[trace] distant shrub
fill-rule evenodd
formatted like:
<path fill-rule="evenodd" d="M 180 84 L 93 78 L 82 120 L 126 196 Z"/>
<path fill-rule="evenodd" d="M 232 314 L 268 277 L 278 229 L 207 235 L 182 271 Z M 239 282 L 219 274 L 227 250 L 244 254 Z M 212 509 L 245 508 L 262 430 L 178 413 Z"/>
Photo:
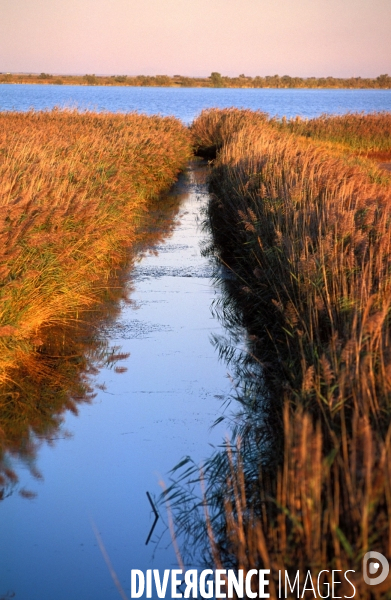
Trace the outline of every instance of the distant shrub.
<path fill-rule="evenodd" d="M 217 72 L 212 72 L 210 78 L 213 87 L 225 87 L 225 84 L 223 78 L 221 74 Z"/>
<path fill-rule="evenodd" d="M 158 86 L 169 86 L 171 83 L 171 78 L 166 75 L 156 75 L 155 79 Z"/>
<path fill-rule="evenodd" d="M 89 75 L 90 74 L 86 74 L 83 78 L 89 86 L 90 85 L 95 85 L 98 83 L 98 79 L 95 74 Z"/>
<path fill-rule="evenodd" d="M 194 87 L 196 84 L 196 82 L 194 78 L 186 77 L 181 77 L 180 82 L 181 87 Z"/>

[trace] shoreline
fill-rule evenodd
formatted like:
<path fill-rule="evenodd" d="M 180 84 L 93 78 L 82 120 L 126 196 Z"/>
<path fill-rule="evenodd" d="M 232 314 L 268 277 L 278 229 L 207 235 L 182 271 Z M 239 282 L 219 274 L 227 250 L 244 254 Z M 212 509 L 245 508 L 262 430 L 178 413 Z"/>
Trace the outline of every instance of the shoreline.
<path fill-rule="evenodd" d="M 19 74 L 0 73 L 0 84 L 35 85 L 65 85 L 95 87 L 145 87 L 168 88 L 199 88 L 222 89 L 284 89 L 321 90 L 325 89 L 336 90 L 341 89 L 362 90 L 366 89 L 381 90 L 391 90 L 391 77 L 365 78 L 329 78 L 328 84 L 324 78 L 295 78 L 274 76 L 258 77 L 224 77 L 219 74 L 213 74 L 209 77 L 203 78 L 195 78 L 183 76 L 147 76 L 143 75 L 133 76 L 105 76 L 87 75 L 81 76 L 40 74 L 35 76 Z M 219 75 L 218 80 L 213 79 L 212 75 Z"/>

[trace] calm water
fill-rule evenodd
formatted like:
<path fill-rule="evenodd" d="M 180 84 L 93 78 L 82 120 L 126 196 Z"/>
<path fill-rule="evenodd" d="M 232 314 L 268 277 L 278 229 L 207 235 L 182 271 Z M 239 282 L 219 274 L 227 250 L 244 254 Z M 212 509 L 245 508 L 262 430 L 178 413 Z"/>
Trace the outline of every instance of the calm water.
<path fill-rule="evenodd" d="M 384 110 L 391 111 L 391 90 L 353 90 L 243 89 L 168 88 L 42 85 L 0 84 L 0 110 L 10 110 L 47 109 L 56 106 L 86 108 L 101 111 L 119 111 L 124 112 L 137 111 L 149 114 L 174 115 L 189 124 L 205 107 L 227 107 L 234 106 L 262 110 L 273 116 L 296 116 L 311 117 L 324 113 L 344 113 L 350 111 L 368 112 Z"/>
<path fill-rule="evenodd" d="M 20 482 L 0 505 L 1 560 L 0 565 L 0 599 L 8 592 L 24 600 L 68 600 L 74 597 L 84 600 L 110 600 L 119 597 L 103 559 L 91 523 L 96 525 L 122 585 L 130 597 L 130 570 L 136 568 L 178 568 L 164 520 L 158 522 L 150 544 L 145 545 L 153 520 L 146 490 L 156 497 L 160 494 L 159 479 L 169 484 L 168 472 L 183 456 L 190 455 L 199 462 L 210 454 L 210 444 L 219 444 L 226 431 L 222 428 L 209 429 L 221 411 L 221 401 L 231 392 L 225 365 L 219 362 L 209 335 L 221 333 L 221 326 L 211 315 L 210 306 L 217 293 L 212 286 L 208 261 L 200 256 L 199 245 L 201 234 L 197 225 L 197 218 L 208 197 L 196 188 L 194 170 L 180 179 L 173 192 L 182 194 L 178 223 L 173 233 L 137 264 L 130 279 L 132 304 L 123 303 L 120 317 L 101 332 L 123 353 L 131 354 L 119 363 L 128 369 L 126 373 L 117 373 L 109 366 L 100 370 L 95 382 L 103 388 L 90 405 L 81 405 L 78 417 L 69 413 L 52 446 L 42 445 L 34 464 L 44 477 L 41 481 L 31 476 L 25 464 L 16 465 Z M 38 494 L 30 501 L 17 494 L 24 487 Z M 69 439 L 64 434 L 65 429 L 72 435 Z"/>
<path fill-rule="evenodd" d="M 92 403 L 81 405 L 78 417 L 67 412 L 64 425 L 51 445 L 39 443 L 34 459 L 13 462 L 20 480 L 0 505 L 0 599 L 13 597 L 23 600 L 68 600 L 74 597 L 84 600 L 114 600 L 118 595 L 93 533 L 92 521 L 96 525 L 119 578 L 130 597 L 130 569 L 176 567 L 176 560 L 163 519 L 159 520 L 150 545 L 144 545 L 153 520 L 146 494 L 159 495 L 159 478 L 168 482 L 168 472 L 183 456 L 190 455 L 198 462 L 210 454 L 210 444 L 220 444 L 225 432 L 224 425 L 210 431 L 211 425 L 221 413 L 221 401 L 231 393 L 230 381 L 210 342 L 210 335 L 221 333 L 221 325 L 211 317 L 210 306 L 218 293 L 213 287 L 207 260 L 200 256 L 199 245 L 201 234 L 197 226 L 200 209 L 208 201 L 205 188 L 194 185 L 203 176 L 195 169 L 182 178 L 172 193 L 183 195 L 177 224 L 172 234 L 153 248 L 154 253 L 143 258 L 130 276 L 132 305 L 122 301 L 119 316 L 100 333 L 128 357 L 120 362 L 128 371 L 119 374 L 107 364 L 94 379 L 101 388 Z M 263 110 L 273 115 L 302 116 L 353 111 L 391 110 L 391 90 L 243 90 L 0 85 L 0 110 L 22 110 L 69 106 L 114 111 L 133 111 L 177 116 L 188 124 L 203 108 L 213 106 L 237 106 Z M 23 498 L 16 492 L 27 488 L 38 495 L 33 499 Z M 38 471 L 43 479 L 31 476 Z"/>

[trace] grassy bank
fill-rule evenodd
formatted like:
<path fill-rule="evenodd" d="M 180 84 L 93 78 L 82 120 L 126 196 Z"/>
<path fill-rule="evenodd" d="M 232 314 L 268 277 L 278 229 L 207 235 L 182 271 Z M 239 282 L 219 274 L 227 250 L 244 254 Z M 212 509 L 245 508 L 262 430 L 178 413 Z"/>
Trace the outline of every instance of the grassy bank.
<path fill-rule="evenodd" d="M 195 145 L 200 151 L 218 150 L 209 181 L 212 194 L 209 215 L 215 253 L 235 276 L 228 284 L 231 298 L 251 336 L 250 351 L 260 365 L 265 383 L 264 397 L 258 407 L 265 414 L 258 434 L 244 433 L 241 451 L 210 461 L 206 499 L 214 509 L 215 521 L 208 526 L 215 563 L 233 564 L 245 569 L 264 567 L 291 571 L 310 569 L 315 576 L 321 569 L 355 569 L 354 581 L 360 598 L 387 597 L 390 577 L 374 591 L 363 583 L 360 563 L 365 552 L 376 549 L 391 559 L 391 440 L 391 356 L 390 333 L 391 276 L 391 188 L 387 180 L 378 177 L 344 151 L 313 141 L 301 127 L 276 126 L 257 113 L 233 110 L 204 112 L 192 126 Z M 358 137 L 377 140 L 376 119 L 356 119 Z M 319 137 L 341 141 L 340 119 L 333 118 Z M 262 435 L 274 442 L 274 451 L 266 453 Z M 223 511 L 216 516 L 216 497 Z M 345 594 L 350 595 L 353 589 L 345 586 Z"/>
<path fill-rule="evenodd" d="M 191 153 L 188 131 L 177 119 L 144 116 L 135 114 L 125 115 L 85 113 L 55 110 L 51 112 L 0 113 L 0 203 L 2 210 L 0 221 L 1 250 L 0 255 L 1 286 L 0 291 L 0 384 L 7 380 L 11 369 L 17 364 L 36 366 L 33 358 L 42 344 L 41 328 L 63 323 L 77 317 L 79 311 L 92 306 L 97 300 L 99 292 L 116 269 L 125 259 L 129 248 L 137 241 L 139 229 L 150 202 L 174 181 L 179 170 L 184 167 Z"/>
<path fill-rule="evenodd" d="M 298 118 L 288 120 L 284 119 L 278 124 L 283 131 L 291 132 L 296 135 L 303 136 L 316 140 L 326 140 L 361 155 L 386 160 L 391 160 L 391 113 L 382 112 L 368 114 L 360 113 L 354 113 L 333 116 L 327 115 L 305 120 Z"/>
<path fill-rule="evenodd" d="M 40 328 L 40 350 L 28 355 L 28 359 L 8 371 L 8 381 L 0 386 L 0 500 L 15 492 L 25 497 L 36 495 L 19 484 L 20 463 L 35 477 L 42 477 L 36 467 L 38 453 L 44 443 L 52 444 L 65 435 L 62 426 L 66 413 L 71 410 L 76 415 L 82 403 L 91 401 L 95 396 L 95 376 L 102 366 L 120 374 L 126 371 L 122 361 L 128 357 L 119 347 L 111 344 L 106 336 L 111 326 L 117 321 L 125 300 L 130 300 L 133 289 L 129 277 L 133 262 L 156 245 L 162 243 L 172 232 L 181 202 L 180 193 L 160 195 L 157 202 L 151 202 L 148 211 L 143 212 L 142 227 L 137 237 L 137 248 L 130 251 L 123 266 L 114 273 L 99 290 L 95 288 L 94 292 L 95 304 L 78 314 L 78 319 L 66 319 L 58 325 Z"/>
<path fill-rule="evenodd" d="M 93 74 L 79 75 L 55 75 L 43 72 L 39 73 L 0 73 L 0 83 L 15 84 L 82 85 L 164 87 L 193 87 L 258 88 L 270 88 L 285 89 L 290 88 L 313 89 L 391 89 L 391 77 L 385 73 L 374 78 L 351 77 L 347 78 L 325 77 L 297 77 L 273 75 L 251 77 L 243 74 L 231 77 L 214 72 L 208 77 L 193 77 L 181 75 L 170 76 L 166 75 L 97 75 Z"/>

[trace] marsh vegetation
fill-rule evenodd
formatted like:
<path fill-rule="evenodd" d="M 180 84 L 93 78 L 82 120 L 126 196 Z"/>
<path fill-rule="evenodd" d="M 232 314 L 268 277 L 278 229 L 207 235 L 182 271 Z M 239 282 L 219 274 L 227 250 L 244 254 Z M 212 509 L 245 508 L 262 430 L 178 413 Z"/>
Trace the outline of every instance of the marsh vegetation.
<path fill-rule="evenodd" d="M 389 147 L 390 125 L 389 115 L 326 117 L 310 121 L 275 122 L 262 113 L 232 109 L 204 111 L 191 127 L 197 152 L 215 156 L 209 179 L 211 198 L 207 219 L 212 237 L 209 251 L 232 275 L 221 282 L 227 292 L 220 311 L 229 323 L 244 325 L 248 333 L 247 348 L 239 352 L 232 343 L 220 344 L 221 355 L 231 362 L 237 359 L 239 414 L 226 450 L 215 453 L 205 464 L 201 478 L 203 493 L 196 494 L 193 483 L 199 478 L 198 467 L 189 463 L 169 492 L 172 505 L 178 509 L 178 526 L 193 539 L 210 539 L 206 552 L 216 565 L 231 566 L 245 570 L 263 568 L 317 573 L 324 569 L 356 570 L 354 582 L 360 598 L 373 597 L 360 576 L 362 556 L 374 548 L 390 558 L 391 370 L 390 324 L 391 278 L 391 182 L 374 161 L 356 155 L 381 152 Z M 375 590 L 379 597 L 386 597 L 391 583 L 389 578 Z M 188 479 L 193 482 L 189 488 L 182 484 Z"/>
<path fill-rule="evenodd" d="M 47 439 L 53 436 L 65 410 L 77 411 L 77 403 L 91 396 L 87 374 L 103 361 L 113 364 L 121 357 L 106 349 L 95 337 L 93 324 L 97 325 L 101 306 L 124 293 L 116 278 L 122 267 L 129 262 L 133 249 L 148 238 L 148 232 L 160 201 L 158 196 L 175 181 L 177 173 L 185 166 L 190 155 L 189 134 L 175 118 L 148 117 L 132 114 L 126 116 L 54 110 L 50 112 L 0 113 L 0 200 L 2 211 L 0 222 L 1 253 L 0 258 L 0 396 L 1 418 L 0 486 L 3 496 L 16 477 L 7 456 L 15 454 L 31 461 L 39 438 Z M 157 239 L 166 231 L 162 224 L 151 236 Z"/>
<path fill-rule="evenodd" d="M 153 199 L 173 182 L 179 170 L 184 167 L 190 155 L 189 137 L 186 129 L 174 118 L 148 117 L 134 114 L 116 115 L 54 110 L 50 112 L 0 113 L 0 202 L 2 209 L 0 225 L 1 245 L 0 268 L 2 279 L 0 291 L 0 384 L 8 380 L 10 368 L 21 362 L 27 367 L 30 360 L 35 370 L 33 357 L 40 347 L 40 329 L 75 317 L 79 311 L 93 305 L 102 285 L 126 258 L 128 249 L 137 241 L 145 212 Z"/>
<path fill-rule="evenodd" d="M 124 302 L 131 305 L 132 301 L 133 286 L 129 280 L 129 274 L 144 254 L 171 234 L 181 202 L 181 195 L 161 195 L 158 200 L 152 201 L 142 216 L 142 227 L 123 261 L 94 293 L 94 304 L 78 312 L 77 317 L 64 319 L 56 324 L 44 324 L 40 329 L 40 345 L 34 354 L 11 368 L 6 382 L 0 386 L 0 428 L 2 433 L 0 451 L 0 500 L 17 491 L 25 498 L 35 497 L 35 492 L 21 484 L 19 478 L 20 464 L 24 465 L 34 478 L 41 479 L 43 475 L 37 465 L 38 452 L 44 443 L 52 445 L 65 435 L 63 424 L 68 410 L 77 415 L 83 403 L 90 403 L 96 396 L 98 391 L 106 389 L 105 384 L 97 382 L 97 374 L 103 367 L 119 373 L 125 373 L 127 369 L 123 365 L 129 354 L 108 339 L 105 334 L 118 319 Z"/>
<path fill-rule="evenodd" d="M 310 77 L 306 78 L 286 75 L 247 76 L 242 73 L 237 76 L 229 77 L 213 71 L 209 77 L 192 77 L 184 75 L 114 75 L 110 76 L 90 74 L 82 75 L 57 75 L 43 72 L 39 74 L 13 73 L 0 73 L 0 83 L 46 84 L 53 85 L 86 85 L 153 87 L 203 87 L 226 88 L 266 88 L 289 89 L 295 88 L 316 89 L 391 89 L 391 77 L 387 74 L 382 74 L 375 78 L 351 77 L 347 78 L 330 77 Z"/>
<path fill-rule="evenodd" d="M 1 285 L 0 289 L 1 479 L 2 496 L 9 494 L 16 477 L 7 458 L 17 454 L 31 464 L 40 439 L 50 440 L 57 430 L 64 410 L 76 411 L 79 402 L 92 398 L 89 376 L 101 364 L 116 366 L 123 356 L 96 335 L 96 324 L 115 316 L 122 293 L 121 268 L 131 260 L 130 253 L 146 239 L 160 193 L 173 182 L 194 151 L 212 160 L 209 178 L 211 199 L 205 220 L 212 238 L 206 252 L 218 262 L 217 277 L 225 294 L 214 308 L 229 325 L 230 339 L 214 339 L 221 357 L 231 365 L 235 382 L 237 407 L 230 440 L 205 463 L 202 476 L 192 461 L 181 462 L 168 493 L 178 528 L 194 543 L 206 538 L 205 557 L 219 566 L 317 572 L 325 568 L 359 570 L 364 552 L 377 549 L 391 559 L 391 358 L 390 333 L 391 273 L 391 178 L 377 163 L 389 160 L 391 125 L 389 113 L 309 119 L 270 119 L 266 113 L 233 109 L 204 111 L 187 130 L 176 118 L 60 111 L 0 114 Z M 371 597 L 359 574 L 353 581 L 362 599 Z M 387 598 L 390 579 L 376 589 Z M 157 238 L 164 229 L 158 224 L 151 235 Z M 198 479 L 204 485 L 198 493 L 193 486 Z M 240 336 L 246 331 L 246 345 Z"/>

